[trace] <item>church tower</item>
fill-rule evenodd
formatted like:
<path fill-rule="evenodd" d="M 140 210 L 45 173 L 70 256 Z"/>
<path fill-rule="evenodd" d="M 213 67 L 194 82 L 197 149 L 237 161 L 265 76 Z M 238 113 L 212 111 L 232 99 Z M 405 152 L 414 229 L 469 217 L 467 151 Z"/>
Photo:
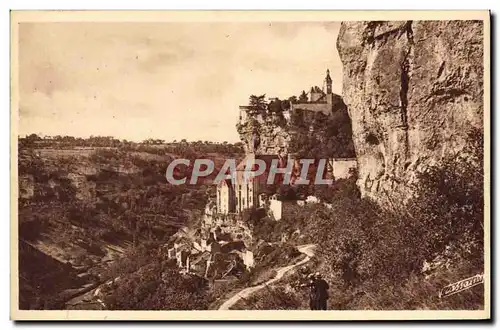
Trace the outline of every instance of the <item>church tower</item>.
<path fill-rule="evenodd" d="M 326 74 L 325 81 L 327 89 L 326 93 L 329 94 L 333 93 L 332 92 L 332 78 L 331 80 L 329 69 L 327 69 Z"/>
<path fill-rule="evenodd" d="M 331 80 L 329 69 L 327 69 L 326 74 L 325 80 L 326 86 L 326 99 L 328 104 L 332 104 L 333 100 L 332 89 L 332 78 Z"/>

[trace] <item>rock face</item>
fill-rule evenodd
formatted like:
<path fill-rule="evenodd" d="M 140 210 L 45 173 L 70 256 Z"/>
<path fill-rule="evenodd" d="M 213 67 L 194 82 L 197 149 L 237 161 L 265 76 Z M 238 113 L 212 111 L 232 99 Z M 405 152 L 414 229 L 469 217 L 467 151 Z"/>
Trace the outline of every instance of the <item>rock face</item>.
<path fill-rule="evenodd" d="M 34 196 L 35 188 L 35 181 L 33 175 L 20 175 L 19 178 L 19 198 L 23 198 L 28 199 L 32 198 Z"/>
<path fill-rule="evenodd" d="M 352 22 L 342 23 L 337 42 L 337 46 L 343 66 L 343 98 L 348 107 L 352 122 L 353 138 L 357 156 L 359 176 L 358 185 L 363 195 L 379 200 L 384 196 L 396 197 L 401 193 L 407 195 L 410 183 L 415 179 L 415 173 L 432 164 L 438 164 L 442 158 L 460 151 L 464 147 L 466 131 L 471 127 L 482 127 L 483 115 L 483 24 L 479 21 L 406 21 L 378 22 Z"/>
<path fill-rule="evenodd" d="M 237 130 L 240 136 L 240 139 L 244 144 L 245 153 L 253 152 L 260 155 L 285 155 L 289 153 L 289 146 L 291 138 L 291 135 L 285 123 L 270 118 L 268 119 L 264 119 L 260 116 L 255 118 L 250 118 L 246 121 L 238 124 Z"/>

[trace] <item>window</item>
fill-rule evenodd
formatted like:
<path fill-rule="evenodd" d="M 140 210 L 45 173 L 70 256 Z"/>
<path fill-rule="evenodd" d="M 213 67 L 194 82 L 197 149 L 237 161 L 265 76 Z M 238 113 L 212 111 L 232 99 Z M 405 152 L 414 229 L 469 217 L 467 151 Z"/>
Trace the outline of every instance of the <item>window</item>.
<path fill-rule="evenodd" d="M 246 192 L 248 200 L 247 208 L 248 206 L 249 208 L 250 200 L 250 188 L 249 186 L 251 185 L 247 184 L 246 187 Z"/>
<path fill-rule="evenodd" d="M 238 208 L 240 212 L 242 210 L 241 195 L 241 185 L 238 185 Z"/>

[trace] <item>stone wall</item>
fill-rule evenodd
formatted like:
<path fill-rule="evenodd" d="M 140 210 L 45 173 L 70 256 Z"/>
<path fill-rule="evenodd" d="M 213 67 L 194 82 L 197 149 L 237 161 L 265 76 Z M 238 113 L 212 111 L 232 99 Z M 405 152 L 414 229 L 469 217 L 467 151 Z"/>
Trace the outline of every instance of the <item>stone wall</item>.
<path fill-rule="evenodd" d="M 328 115 L 332 113 L 332 105 L 327 103 L 300 103 L 298 104 L 292 104 L 292 109 L 291 111 L 299 110 L 315 112 L 321 112 L 325 114 L 326 115 Z"/>
<path fill-rule="evenodd" d="M 282 216 L 282 202 L 279 200 L 275 199 L 271 199 L 269 208 L 274 219 L 277 221 L 281 220 Z"/>

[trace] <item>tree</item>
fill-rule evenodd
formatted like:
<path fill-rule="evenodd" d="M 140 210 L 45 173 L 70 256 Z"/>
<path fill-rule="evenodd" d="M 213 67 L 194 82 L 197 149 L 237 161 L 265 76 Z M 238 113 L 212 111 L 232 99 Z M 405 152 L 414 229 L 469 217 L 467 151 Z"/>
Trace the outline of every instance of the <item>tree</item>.
<path fill-rule="evenodd" d="M 256 112 L 262 112 L 267 109 L 267 105 L 265 101 L 266 94 L 264 94 L 259 96 L 253 95 L 252 94 L 249 98 L 249 106 L 253 108 L 255 111 Z"/>
<path fill-rule="evenodd" d="M 286 103 L 288 101 L 283 101 L 278 98 L 275 99 L 269 103 L 268 108 L 269 112 L 274 113 L 282 113 L 285 109 Z"/>
<path fill-rule="evenodd" d="M 300 103 L 304 103 L 308 102 L 308 100 L 307 93 L 303 90 L 300 96 L 299 97 L 298 102 Z"/>
<path fill-rule="evenodd" d="M 33 133 L 26 137 L 26 141 L 29 143 L 30 143 L 41 140 L 41 139 L 38 135 Z"/>
<path fill-rule="evenodd" d="M 285 100 L 281 101 L 281 106 L 282 110 L 289 110 L 291 107 L 292 101 L 288 100 Z"/>

